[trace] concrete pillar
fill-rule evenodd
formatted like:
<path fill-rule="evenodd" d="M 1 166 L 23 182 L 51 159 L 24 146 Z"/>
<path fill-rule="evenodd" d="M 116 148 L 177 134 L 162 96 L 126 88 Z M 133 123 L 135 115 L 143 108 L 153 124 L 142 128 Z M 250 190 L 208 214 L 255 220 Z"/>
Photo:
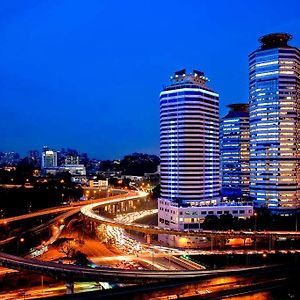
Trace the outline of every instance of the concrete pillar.
<path fill-rule="evenodd" d="M 66 287 L 67 289 L 66 294 L 74 294 L 74 283 L 72 282 L 68 282 L 66 283 Z"/>
<path fill-rule="evenodd" d="M 149 246 L 151 243 L 151 234 L 146 234 L 145 236 L 146 242 Z"/>

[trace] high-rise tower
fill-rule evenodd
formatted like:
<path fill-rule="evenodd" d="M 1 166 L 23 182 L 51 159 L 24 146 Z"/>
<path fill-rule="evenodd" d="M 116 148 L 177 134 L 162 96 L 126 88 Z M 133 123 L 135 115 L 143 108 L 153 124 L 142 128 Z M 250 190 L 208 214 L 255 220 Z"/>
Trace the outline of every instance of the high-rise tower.
<path fill-rule="evenodd" d="M 181 70 L 172 77 L 172 83 L 163 90 L 160 95 L 160 145 L 161 167 L 161 196 L 163 199 L 187 205 L 198 205 L 206 203 L 215 203 L 219 201 L 220 182 L 219 165 L 219 103 L 218 94 L 208 88 L 206 84 L 207 80 L 202 72 L 194 70 L 192 74 L 186 74 L 186 70 Z"/>
<path fill-rule="evenodd" d="M 221 119 L 220 126 L 220 142 L 221 164 L 222 186 L 222 196 L 234 200 L 247 200 L 249 196 L 249 120 L 249 113 L 248 104 L 232 104 L 228 106 L 230 109 L 229 113 Z"/>
<path fill-rule="evenodd" d="M 281 33 L 265 35 L 260 39 L 261 47 L 249 55 L 249 79 L 250 113 L 250 195 L 256 207 L 266 207 L 277 213 L 289 213 L 300 207 L 300 168 L 299 164 L 300 154 L 300 133 L 299 128 L 300 106 L 300 50 L 287 44 L 292 35 Z"/>
<path fill-rule="evenodd" d="M 220 204 L 219 131 L 219 95 L 206 86 L 207 79 L 202 72 L 194 71 L 188 75 L 184 69 L 175 73 L 171 80 L 171 84 L 163 89 L 160 95 L 160 132 L 161 182 L 161 197 L 158 201 L 158 226 L 162 228 L 168 228 L 180 230 L 196 230 L 200 228 L 206 216 L 211 215 L 219 216 L 223 214 L 231 214 L 236 217 L 247 217 L 253 214 L 252 206 L 243 205 L 235 206 L 228 204 L 224 205 Z M 170 235 L 159 235 L 158 240 L 169 245 L 179 247 L 198 247 L 201 241 L 197 239 L 177 237 Z"/>
<path fill-rule="evenodd" d="M 57 152 L 45 146 L 43 149 L 42 154 L 42 169 L 50 168 L 54 168 L 57 167 Z"/>

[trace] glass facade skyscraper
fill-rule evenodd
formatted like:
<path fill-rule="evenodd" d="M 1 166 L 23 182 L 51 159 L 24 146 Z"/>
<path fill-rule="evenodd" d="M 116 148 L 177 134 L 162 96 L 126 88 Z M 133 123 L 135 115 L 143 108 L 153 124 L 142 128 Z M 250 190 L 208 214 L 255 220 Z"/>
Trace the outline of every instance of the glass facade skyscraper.
<path fill-rule="evenodd" d="M 300 135 L 299 128 L 300 106 L 300 50 L 287 44 L 292 35 L 282 33 L 265 35 L 260 39 L 261 47 L 249 55 L 249 86 L 250 108 L 250 195 L 256 207 L 267 207 L 275 213 L 289 213 L 300 207 L 300 168 L 299 164 L 300 154 Z"/>
<path fill-rule="evenodd" d="M 161 168 L 161 198 L 168 200 L 184 205 L 200 205 L 206 203 L 215 203 L 219 201 L 220 185 L 219 162 L 219 95 L 205 85 L 207 80 L 202 72 L 194 70 L 192 74 L 186 74 L 186 70 L 181 70 L 172 77 L 172 83 L 163 90 L 160 95 L 160 146 Z"/>
<path fill-rule="evenodd" d="M 248 104 L 232 104 L 228 106 L 230 109 L 229 113 L 221 119 L 220 126 L 220 142 L 221 164 L 222 186 L 221 192 L 222 196 L 232 200 L 248 200 L 249 194 L 249 174 L 250 176 L 249 167 L 249 113 Z"/>

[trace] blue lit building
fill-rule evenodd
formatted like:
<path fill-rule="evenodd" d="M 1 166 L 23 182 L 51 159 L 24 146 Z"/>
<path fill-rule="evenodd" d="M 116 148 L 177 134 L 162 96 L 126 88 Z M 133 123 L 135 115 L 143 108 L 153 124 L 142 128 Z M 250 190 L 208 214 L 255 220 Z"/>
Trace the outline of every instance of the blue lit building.
<path fill-rule="evenodd" d="M 233 200 L 248 200 L 249 194 L 249 178 L 250 174 L 249 169 L 249 113 L 248 104 L 232 104 L 228 106 L 230 109 L 229 113 L 221 119 L 220 126 L 220 150 L 222 185 L 221 193 L 223 197 Z"/>
<path fill-rule="evenodd" d="M 186 74 L 185 70 L 176 72 L 172 79 L 172 83 L 163 90 L 160 95 L 160 146 L 161 168 L 161 198 L 182 204 L 191 205 L 200 205 L 206 203 L 214 203 L 218 202 L 220 198 L 219 149 L 219 95 L 206 86 L 207 80 L 202 72 L 195 71 L 191 74 Z"/>
<path fill-rule="evenodd" d="M 171 84 L 165 87 L 160 94 L 160 119 L 161 197 L 158 201 L 158 226 L 162 228 L 168 228 L 180 230 L 196 230 L 201 228 L 201 224 L 207 215 L 219 216 L 223 214 L 231 214 L 237 217 L 250 217 L 253 212 L 252 206 L 242 205 L 236 206 L 220 204 L 220 164 L 219 141 L 219 95 L 206 85 L 207 79 L 203 73 L 195 70 L 189 74 L 184 70 L 180 70 L 171 79 Z M 196 247 L 201 246 L 201 241 L 195 238 L 186 238 L 169 235 L 158 235 L 158 241 L 176 247 Z"/>
<path fill-rule="evenodd" d="M 289 34 L 280 33 L 263 36 L 260 40 L 262 46 L 249 55 L 249 85 L 250 107 L 250 195 L 256 207 L 266 207 L 275 213 L 286 214 L 294 212 L 300 207 L 300 168 L 299 164 L 300 154 L 299 150 L 300 140 L 299 124 L 300 112 L 300 53 L 299 49 L 288 45 L 288 41 L 292 38 Z"/>

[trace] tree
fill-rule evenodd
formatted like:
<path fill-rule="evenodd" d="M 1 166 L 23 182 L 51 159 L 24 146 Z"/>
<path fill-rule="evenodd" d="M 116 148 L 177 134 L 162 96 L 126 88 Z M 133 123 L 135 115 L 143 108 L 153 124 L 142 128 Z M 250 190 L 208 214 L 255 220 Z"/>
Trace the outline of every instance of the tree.
<path fill-rule="evenodd" d="M 201 227 L 206 230 L 215 230 L 219 229 L 219 218 L 217 216 L 213 215 L 207 215 L 205 218 L 204 222 L 203 222 Z"/>
<path fill-rule="evenodd" d="M 68 259 L 73 259 L 77 251 L 76 250 L 77 247 L 82 247 L 84 243 L 84 241 L 78 240 L 68 240 L 62 244 L 62 246 L 59 251 L 60 252 L 66 255 Z"/>

